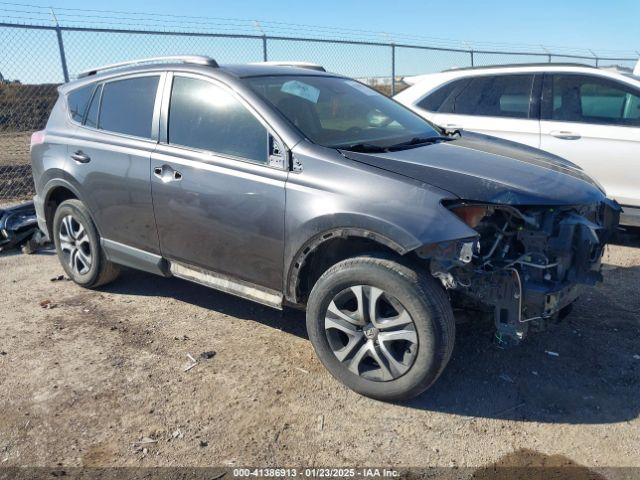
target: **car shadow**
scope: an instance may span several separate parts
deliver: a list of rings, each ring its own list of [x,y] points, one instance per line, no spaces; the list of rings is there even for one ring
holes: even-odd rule
[[[640,364],[638,342],[640,335],[640,298],[633,294],[634,286],[640,284],[640,267],[607,269],[605,283],[596,289],[592,289],[578,301],[572,313],[561,323],[531,335],[518,347],[507,350],[497,349],[492,342],[493,330],[490,323],[476,319],[458,325],[453,357],[439,380],[427,392],[412,400],[400,404],[408,408],[444,412],[473,418],[477,417],[555,423],[584,424],[611,423],[635,419],[640,411],[640,398],[637,394],[637,387],[640,383]],[[307,339],[304,312],[291,309],[282,312],[175,278],[165,278],[126,269],[118,280],[102,290],[118,294],[169,297],[207,309],[258,323]]]
[[[168,297],[206,309],[226,314],[241,319],[254,321],[278,330],[307,339],[304,312],[288,308],[281,311],[246,300],[200,285],[174,277],[166,278],[143,272],[125,268],[116,281],[100,289],[106,292],[131,295]]]

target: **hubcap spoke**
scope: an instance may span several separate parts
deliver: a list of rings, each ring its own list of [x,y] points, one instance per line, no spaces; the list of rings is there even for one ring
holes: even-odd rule
[[[393,341],[398,340],[405,340],[411,343],[417,343],[417,333],[413,330],[397,330],[393,331],[383,331],[378,334],[378,338],[381,343]]]
[[[357,346],[362,345],[362,341],[364,337],[364,335],[360,333],[355,335],[354,335],[349,338],[349,342],[343,349],[334,351],[334,353],[340,362],[344,361],[352,353],[353,353]]]
[[[378,309],[377,307],[380,296],[384,293],[382,290],[375,287],[367,287],[368,303],[368,311],[369,321],[378,329]]]
[[[395,328],[407,325],[414,323],[407,311],[403,309],[397,316],[380,319],[378,328],[382,330],[388,329]]]
[[[356,326],[358,322],[350,316],[344,312],[339,309],[336,305],[334,301],[332,301],[329,306],[327,313],[332,315],[327,315],[327,320],[341,320],[347,324],[351,325],[355,331]]]
[[[387,381],[391,380],[395,378],[394,374],[391,371],[385,360],[383,360],[379,352],[380,349],[379,346],[375,346],[369,350],[372,357],[379,366],[379,370],[383,381]]]
[[[356,298],[357,304],[357,310],[356,312],[357,318],[360,324],[363,325],[366,323],[367,317],[366,319],[367,314],[365,310],[365,302],[363,288],[362,286],[354,286],[350,288]]]
[[[79,270],[80,273],[84,273],[90,268],[91,264],[91,260],[81,249],[77,249],[77,259],[82,266]]]
[[[407,371],[409,367],[396,359],[387,348],[384,342],[379,342],[379,350],[385,361],[388,362],[388,367],[394,377],[399,376],[403,374]]]
[[[348,365],[349,370],[356,374],[356,375],[360,375],[360,365],[363,359],[367,357],[370,352],[371,348],[371,342],[367,341],[360,348],[349,362]]]
[[[325,329],[331,329],[329,328],[337,329],[350,336],[360,333],[356,325],[346,320],[341,317],[331,318],[328,315],[325,319]]]

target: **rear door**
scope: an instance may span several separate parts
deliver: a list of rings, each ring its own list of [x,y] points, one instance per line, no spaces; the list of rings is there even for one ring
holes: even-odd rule
[[[150,172],[151,153],[155,148],[157,140],[157,125],[154,129],[154,116],[159,115],[158,85],[162,74],[155,73],[116,78],[97,84],[85,116],[74,113],[74,106],[70,105],[73,120],[79,123],[69,144],[70,159],[68,165],[70,173],[79,183],[83,200],[90,210],[103,239],[155,253],[160,253],[153,211],[149,176]]]
[[[210,78],[182,73],[168,74],[166,83],[161,126],[162,138],[152,157],[152,182],[153,200],[162,254],[174,263],[203,269],[219,277],[224,276],[276,291],[281,293],[283,264],[286,167],[283,160],[282,143],[273,136],[269,128],[253,109],[228,87]]]
[[[540,80],[533,74],[501,74],[493,75],[472,76],[458,81],[453,85],[447,85],[434,92],[422,101],[423,108],[435,110],[431,118],[434,123],[447,128],[459,128],[495,136],[539,148],[539,96]]]
[[[640,207],[640,89],[611,79],[593,75],[559,73],[545,75],[541,127],[541,148],[576,163],[605,187],[607,194],[623,205]]]

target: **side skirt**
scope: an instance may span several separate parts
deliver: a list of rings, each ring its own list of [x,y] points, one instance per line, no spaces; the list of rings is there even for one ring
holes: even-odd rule
[[[251,300],[264,305],[279,309],[283,309],[283,297],[281,293],[276,291],[264,288],[251,283],[231,278],[227,276],[197,267],[176,262],[170,262],[170,271],[174,276],[243,298]]]
[[[161,256],[117,242],[103,238],[101,238],[101,245],[108,260],[114,263],[166,277],[170,276],[167,262]]]
[[[265,305],[281,310],[283,306],[283,296],[281,292],[269,289],[202,268],[173,261],[168,261],[161,256],[117,242],[102,238],[101,245],[108,260],[118,264],[166,277],[174,276]]]

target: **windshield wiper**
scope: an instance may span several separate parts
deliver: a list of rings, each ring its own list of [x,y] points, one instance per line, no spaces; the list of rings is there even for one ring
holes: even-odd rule
[[[423,145],[436,143],[440,141],[450,141],[454,139],[450,137],[438,136],[433,136],[431,137],[414,137],[408,141],[392,145],[386,148],[390,151],[398,150],[415,147]]]
[[[378,145],[367,143],[355,143],[357,144],[338,145],[333,148],[339,149],[365,153],[379,153],[388,151],[387,149]]]

